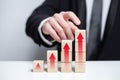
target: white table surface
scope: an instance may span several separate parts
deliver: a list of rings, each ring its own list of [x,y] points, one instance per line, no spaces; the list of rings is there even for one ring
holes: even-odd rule
[[[47,73],[46,71],[42,72],[34,72],[30,71],[32,70],[32,62],[30,61],[0,61],[0,80],[120,80],[120,61],[87,61],[86,64],[86,73],[74,73],[76,72],[68,73],[63,73],[59,72],[55,73]],[[73,61],[73,65],[74,67],[74,63]],[[47,67],[46,65],[45,67]]]

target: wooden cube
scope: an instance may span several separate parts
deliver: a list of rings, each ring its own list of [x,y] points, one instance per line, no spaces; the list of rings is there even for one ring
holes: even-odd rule
[[[75,51],[81,51],[86,52],[86,41],[82,41],[84,42],[75,42]]]
[[[75,55],[75,62],[84,63],[86,62],[86,52],[80,51],[77,52],[76,50]]]
[[[47,53],[47,62],[54,61],[54,62],[58,62],[58,51],[56,50],[48,50]]]
[[[72,51],[72,40],[62,40],[61,49],[63,51]]]
[[[64,63],[68,62],[72,62],[72,52],[71,51],[67,52],[63,52],[62,50],[61,55],[61,62],[66,62]]]
[[[78,73],[85,73],[85,63],[75,63],[75,72]]]
[[[75,41],[78,41],[76,42],[83,40],[81,41],[86,41],[86,30],[76,30],[75,33]]]
[[[48,66],[47,71],[50,72],[57,72],[58,70],[58,63],[52,63],[48,62],[47,64]]]
[[[33,63],[33,72],[40,72],[44,71],[44,67],[43,69],[44,65],[44,61],[42,60],[34,60]]]
[[[67,72],[65,73],[72,72],[72,63],[63,63],[62,61],[61,66],[61,72]]]

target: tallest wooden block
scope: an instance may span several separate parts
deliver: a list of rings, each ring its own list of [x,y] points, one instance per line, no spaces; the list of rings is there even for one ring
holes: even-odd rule
[[[76,30],[75,33],[75,61],[78,62],[85,62],[86,60],[86,30]]]
[[[86,30],[76,30],[75,33],[75,72],[85,72],[85,68],[86,56]]]
[[[82,40],[82,41],[86,41],[86,30],[76,30],[75,33],[75,42],[78,42]]]
[[[76,30],[75,33],[75,51],[78,52],[78,51],[81,52],[86,52],[86,30]]]

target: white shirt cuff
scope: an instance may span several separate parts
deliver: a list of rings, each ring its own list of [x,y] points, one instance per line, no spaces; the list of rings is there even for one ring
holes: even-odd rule
[[[45,19],[44,19],[40,24],[38,28],[38,31],[42,40],[47,44],[51,46],[53,43],[54,41],[55,43],[55,40],[51,41],[47,40],[44,36],[41,29],[43,25],[49,18],[49,17]]]

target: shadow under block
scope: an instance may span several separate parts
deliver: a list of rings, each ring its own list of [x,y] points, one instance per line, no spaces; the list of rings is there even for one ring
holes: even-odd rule
[[[56,50],[48,50],[47,53],[47,62],[50,62],[50,60],[54,60],[54,62],[58,62],[58,51]]]
[[[58,72],[58,63],[52,63],[48,62],[47,65],[48,65],[47,72]]]
[[[85,63],[75,63],[75,72],[78,73],[85,73]]]
[[[61,62],[72,62],[72,52],[71,51],[67,52],[62,51],[61,54]]]
[[[62,40],[61,47],[61,51],[66,51],[64,50],[72,51],[72,40]]]
[[[43,72],[44,70],[44,61],[42,60],[34,60],[33,63],[33,72]]]
[[[66,72],[64,73],[72,72],[72,63],[61,63],[61,72]]]
[[[81,39],[82,37],[82,41],[86,41],[86,30],[75,30],[75,41],[79,41],[78,40],[79,37]]]

